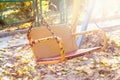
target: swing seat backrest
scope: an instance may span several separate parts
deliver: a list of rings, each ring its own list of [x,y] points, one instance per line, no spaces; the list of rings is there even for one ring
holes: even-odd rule
[[[57,40],[51,40],[47,41],[43,40],[43,42],[37,43],[32,46],[31,47],[35,57],[37,60],[41,58],[53,57],[59,55],[60,55],[60,49],[57,42],[55,41]],[[56,37],[57,35],[60,39],[60,42],[61,40],[63,46],[65,50],[65,53],[69,53],[69,52],[77,50],[78,48],[76,44],[76,40],[74,36],[73,36],[71,31],[69,27],[68,26],[64,26],[65,25],[61,26],[52,26],[51,29],[55,34]],[[53,36],[49,30],[44,26],[40,27],[36,27],[32,29],[31,30],[30,34],[29,34],[32,41],[39,39],[46,38],[52,36]]]

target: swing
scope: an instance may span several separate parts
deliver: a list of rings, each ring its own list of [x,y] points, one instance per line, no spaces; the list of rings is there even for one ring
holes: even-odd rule
[[[86,55],[96,51],[100,51],[105,49],[107,44],[107,38],[104,31],[99,29],[99,30],[84,31],[79,33],[75,33],[76,26],[77,22],[76,20],[78,13],[76,12],[75,11],[79,11],[75,9],[74,13],[73,14],[73,20],[72,18],[73,22],[71,23],[73,23],[72,27],[71,27],[67,25],[56,25],[52,26],[48,25],[46,21],[45,22],[44,18],[42,19],[44,24],[44,26],[39,27],[35,27],[31,26],[28,31],[27,37],[29,41],[29,43],[31,47],[32,51],[34,55],[33,55],[37,64],[55,64],[60,63],[67,60],[78,57]],[[83,49],[79,49],[79,48],[76,43],[77,38],[80,34],[81,35],[89,33],[92,33],[90,32],[96,33],[100,32],[102,36],[101,36],[103,40],[103,45],[101,46],[91,48]],[[75,6],[75,8],[79,9],[80,8]],[[74,1],[79,1],[80,0],[76,0]],[[75,2],[77,3],[79,2]]]
[[[106,48],[107,40],[106,36],[104,32],[105,31],[100,30],[84,31],[85,32],[76,33],[72,33],[70,27],[66,25],[62,25],[52,26],[52,27],[47,24],[46,25],[46,26],[37,27],[33,28],[31,27],[28,32],[28,35],[27,36],[32,50],[34,54],[34,56],[36,63],[41,64],[56,64],[64,61],[67,60],[80,56],[81,56],[92,53],[92,52],[104,50]],[[76,36],[88,33],[90,33],[91,32],[101,32],[103,41],[103,46],[96,47],[85,49],[79,49],[76,44]]]

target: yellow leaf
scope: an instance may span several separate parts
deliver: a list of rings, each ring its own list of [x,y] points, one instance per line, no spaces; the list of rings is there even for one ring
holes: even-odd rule
[[[6,11],[2,14],[5,15],[6,15],[14,13],[19,12],[19,10],[9,10],[7,11]]]
[[[105,66],[109,66],[109,64],[103,60],[100,60],[101,63]]]
[[[1,49],[1,51],[6,52],[8,50],[4,48],[5,49]]]
[[[15,67],[18,66],[18,62],[15,62],[14,65]]]
[[[19,55],[18,54],[17,59],[21,59],[22,57],[23,56]]]
[[[32,60],[30,59],[23,59],[21,60],[23,64],[26,64],[30,62]]]
[[[119,48],[120,46],[120,42],[115,42],[115,43]]]
[[[1,77],[0,80],[3,80]]]
[[[20,27],[21,28],[26,28],[30,26],[32,24],[30,23],[23,23],[25,24],[21,24]]]
[[[25,2],[25,5],[28,6],[30,5],[30,2]]]
[[[56,72],[55,69],[54,69],[50,66],[48,66],[48,70],[49,69],[53,72],[55,73]]]
[[[31,63],[31,59],[27,59],[28,64],[30,61]]]
[[[103,64],[104,66],[108,66],[108,63],[104,62]]]
[[[52,67],[50,66],[48,66],[48,69],[52,69]]]
[[[21,52],[23,50],[20,48],[16,51]]]
[[[35,67],[31,67],[30,70],[33,71],[35,70]]]
[[[14,77],[11,77],[10,80],[15,80]]]
[[[7,75],[10,73],[7,71],[5,71],[4,74]]]
[[[113,68],[117,69],[118,68],[119,68],[117,64],[113,64]]]
[[[23,70],[28,71],[29,71],[29,69],[26,65]]]
[[[28,63],[26,59],[23,59],[21,60],[23,64],[27,64]]]
[[[18,75],[21,76],[23,75],[23,70],[18,70]]]

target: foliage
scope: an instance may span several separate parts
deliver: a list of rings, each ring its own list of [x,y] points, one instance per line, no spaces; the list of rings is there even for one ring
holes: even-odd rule
[[[33,15],[32,10],[32,6],[31,2],[0,2],[0,7],[1,5],[0,9],[0,13],[2,21],[3,19],[4,24],[17,24],[22,23],[26,21],[27,21],[32,18]]]

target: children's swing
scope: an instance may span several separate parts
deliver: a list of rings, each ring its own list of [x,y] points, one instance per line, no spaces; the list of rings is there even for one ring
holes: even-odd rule
[[[55,64],[60,63],[67,60],[77,57],[92,53],[92,52],[104,50],[106,48],[107,40],[106,36],[104,31],[100,30],[82,31],[84,32],[76,33],[72,32],[71,28],[69,26],[65,25],[60,25],[54,26],[56,25],[52,26],[48,25],[46,21],[44,19],[43,17],[43,21],[45,26],[37,27],[33,28],[33,26],[31,26],[28,32],[27,38],[28,36],[29,43],[34,54],[34,56],[36,63],[41,64]],[[79,49],[77,45],[76,44],[76,36],[81,35],[88,33],[92,33],[91,32],[97,33],[100,32],[102,34],[103,44],[104,45],[96,47],[84,49]]]
[[[28,39],[31,47],[34,54],[35,59],[37,63],[42,64],[53,64],[62,62],[66,60],[71,59],[76,57],[85,55],[91,53],[95,51],[99,51],[105,49],[107,41],[106,35],[105,35],[104,31],[100,30],[85,31],[80,33],[72,33],[70,28],[69,27],[65,25],[53,26],[52,27],[50,26],[46,23],[46,26],[32,28],[32,26],[29,30],[28,35]],[[92,48],[84,49],[79,49],[76,44],[76,40],[75,36],[83,34],[89,33],[92,32],[101,32],[103,41],[104,46],[103,44],[102,48],[101,46]]]

